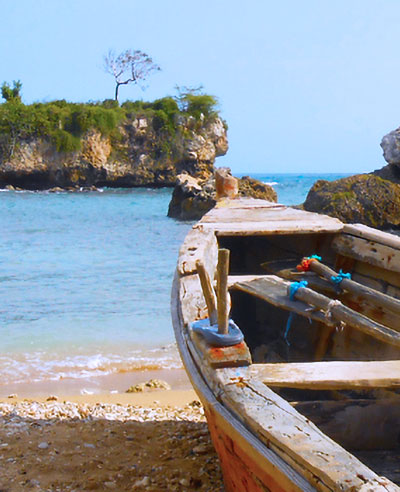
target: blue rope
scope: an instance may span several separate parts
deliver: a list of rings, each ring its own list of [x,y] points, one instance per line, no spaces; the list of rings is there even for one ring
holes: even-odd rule
[[[337,276],[331,276],[331,279],[334,284],[339,285],[342,281],[344,279],[351,279],[351,274],[349,273],[343,273],[343,272],[341,268]]]
[[[295,295],[299,288],[305,287],[309,284],[308,283],[307,281],[302,281],[298,282],[295,282],[291,283],[289,291],[289,296],[290,300],[295,300]],[[291,326],[291,324],[295,314],[296,313],[292,312],[289,315],[286,326],[286,329],[284,335],[284,339],[286,342],[288,346],[290,346],[290,342],[288,340],[288,336]]]
[[[308,256],[308,259],[315,259],[319,261],[323,260],[322,259],[321,257],[315,254],[313,256],[312,254],[309,258]]]

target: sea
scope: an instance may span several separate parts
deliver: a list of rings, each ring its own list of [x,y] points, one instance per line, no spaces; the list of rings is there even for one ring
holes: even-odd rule
[[[108,375],[148,370],[178,369],[182,366],[174,340],[170,316],[170,290],[179,248],[192,223],[179,221],[166,217],[172,189],[106,189],[77,193],[60,193],[0,190],[0,396],[6,396],[9,390],[19,384],[30,385],[69,380],[75,382],[75,388],[89,392],[88,381]],[[309,189],[317,179],[335,180],[346,175],[340,174],[253,174],[252,176],[272,185],[277,192],[279,203],[290,205],[303,203]]]

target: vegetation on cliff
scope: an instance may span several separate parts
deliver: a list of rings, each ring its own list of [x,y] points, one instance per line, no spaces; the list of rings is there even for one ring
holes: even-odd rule
[[[172,145],[171,140],[174,136],[179,126],[179,115],[184,118],[191,117],[195,119],[197,124],[203,124],[205,119],[217,117],[217,101],[213,96],[202,94],[194,94],[190,92],[180,93],[178,97],[164,97],[153,102],[135,101],[127,101],[120,106],[117,101],[107,99],[102,102],[72,103],[62,100],[26,105],[22,102],[19,93],[22,84],[16,87],[14,81],[14,90],[5,82],[2,87],[2,95],[6,101],[0,105],[0,150],[3,160],[12,157],[16,147],[20,141],[35,138],[42,138],[54,144],[58,152],[71,152],[80,150],[82,146],[82,137],[90,130],[98,130],[102,136],[109,136],[113,140],[117,141],[121,136],[119,128],[120,123],[127,119],[132,120],[136,118],[144,117],[152,121],[153,129],[165,138],[159,152],[171,153]]]

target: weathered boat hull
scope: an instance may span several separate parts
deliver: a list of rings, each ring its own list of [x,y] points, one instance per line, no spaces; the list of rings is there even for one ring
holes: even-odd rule
[[[341,232],[344,226],[340,222],[330,218],[288,209],[284,207],[252,200],[230,201],[208,214],[189,234],[181,250],[172,290],[172,316],[176,339],[185,368],[204,407],[212,439],[220,460],[227,492],[269,491],[341,491],[372,490],[399,491],[400,488],[385,478],[380,477],[333,441],[260,380],[254,381],[254,371],[261,367],[251,364],[246,344],[228,348],[209,347],[190,328],[192,322],[208,315],[196,269],[196,261],[201,259],[212,276],[215,269],[218,243],[239,244],[237,255],[239,259],[243,252],[241,241],[251,250],[246,264],[251,266],[257,256],[252,238],[292,237],[297,249],[301,250],[306,235],[322,234],[313,243],[325,250],[324,242]],[[254,277],[241,275],[242,284]],[[394,379],[388,378],[387,386],[392,389]],[[318,314],[314,315],[317,324],[322,322]],[[279,283],[269,276],[269,282]],[[289,381],[289,387],[296,387]],[[331,334],[329,326],[326,333]],[[245,215],[247,222],[242,222]]]
[[[194,361],[187,344],[182,330],[183,320],[179,298],[179,275],[175,274],[172,290],[171,312],[175,334],[180,354],[190,380],[203,405],[212,440],[220,460],[226,492],[254,492],[270,490],[272,492],[311,491],[315,490],[277,455],[266,446],[255,438],[252,433],[219,402],[203,378]]]

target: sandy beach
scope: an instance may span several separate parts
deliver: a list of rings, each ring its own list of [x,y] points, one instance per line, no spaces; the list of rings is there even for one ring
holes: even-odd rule
[[[57,394],[53,391],[47,391],[45,386],[33,388],[37,394],[28,396],[26,387],[23,395],[0,398],[0,491],[9,492],[30,490],[55,491],[115,490],[120,491],[189,491],[196,490],[223,491],[223,484],[217,456],[211,443],[201,404],[187,380],[172,373],[170,383],[175,379],[171,390],[154,390],[141,393],[107,392],[92,394]],[[149,373],[141,373],[132,378],[138,381],[149,380]]]

